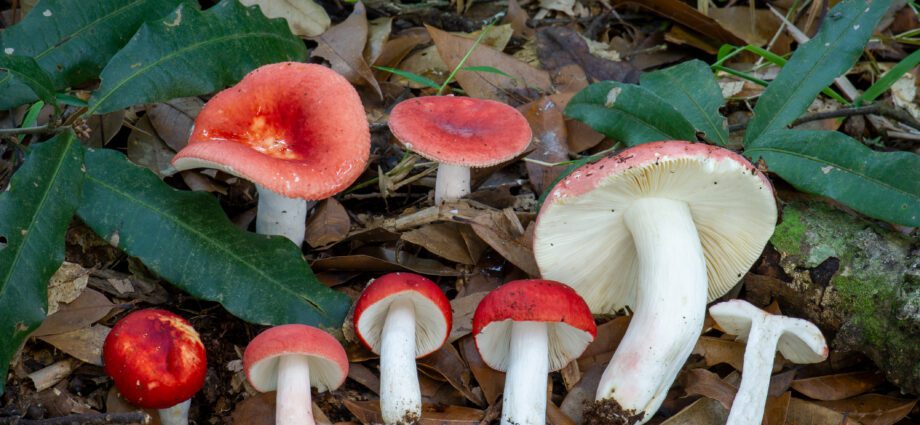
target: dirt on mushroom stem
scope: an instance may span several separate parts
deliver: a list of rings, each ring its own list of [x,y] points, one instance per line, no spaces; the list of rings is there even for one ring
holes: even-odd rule
[[[631,425],[639,423],[644,416],[644,412],[637,412],[633,410],[624,410],[617,401],[612,398],[594,401],[586,401],[584,418],[585,420],[584,425]]]

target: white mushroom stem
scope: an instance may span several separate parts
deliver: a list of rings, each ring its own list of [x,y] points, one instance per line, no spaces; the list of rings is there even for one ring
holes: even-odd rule
[[[436,180],[435,195],[435,204],[439,205],[446,201],[455,201],[469,194],[471,190],[470,187],[470,167],[440,163],[438,169]]]
[[[278,375],[276,399],[276,425],[315,425],[312,409],[309,360],[307,356],[297,355],[286,355],[280,357],[277,371]]]
[[[635,313],[624,337],[602,377],[597,392],[597,400],[613,399],[626,411],[645,415],[640,423],[650,420],[663,401],[668,390],[691,352],[700,333],[705,315],[708,288],[706,264],[701,244],[688,205],[684,202],[658,198],[646,198],[636,201],[624,214],[625,224],[631,233],[637,250],[639,265]]]
[[[544,322],[513,322],[511,326],[511,338],[503,397],[501,425],[537,425],[545,423],[546,407],[546,382],[549,365],[548,336],[548,325]]]
[[[752,317],[751,328],[745,350],[742,380],[733,402],[727,425],[739,425],[761,423],[765,407],[777,344],[780,337],[785,330],[783,324],[771,319],[784,319],[781,317],[764,315],[759,317]]]
[[[284,236],[300,247],[303,243],[306,226],[306,219],[307,213],[314,203],[297,198],[288,198],[257,184],[259,195],[256,222],[256,230],[258,234],[275,235]]]
[[[384,422],[388,424],[398,424],[410,422],[413,418],[417,420],[421,415],[421,395],[416,368],[416,329],[415,310],[412,302],[407,299],[398,299],[390,304],[381,335],[380,362],[381,381],[380,386],[380,399],[381,411]]]
[[[159,422],[162,425],[188,425],[188,415],[191,403],[190,399],[171,407],[158,410]]]

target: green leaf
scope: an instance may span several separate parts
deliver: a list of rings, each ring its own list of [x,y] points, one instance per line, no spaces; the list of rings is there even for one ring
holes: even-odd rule
[[[99,0],[85,1],[63,0],[41,0],[21,22],[0,33],[0,51],[10,54],[31,56],[52,78],[54,90],[61,90],[96,78],[103,67],[137,30],[145,20],[160,17],[173,10],[184,0]],[[7,109],[33,101],[37,98],[26,86],[13,80],[9,74],[0,72],[0,109]]]
[[[640,79],[640,86],[654,93],[676,108],[690,122],[710,140],[721,146],[727,145],[728,140],[728,132],[724,125],[724,117],[719,113],[719,109],[724,103],[721,89],[716,82],[708,65],[697,59],[664,69],[643,74]]]
[[[597,131],[615,140],[620,141],[630,146],[648,142],[664,140],[679,140],[696,141],[696,132],[694,126],[672,106],[652,92],[639,86],[608,81],[591,84],[574,96],[565,109],[566,115],[584,122]]]
[[[886,91],[905,74],[909,72],[920,63],[920,50],[915,50],[912,54],[906,57],[888,71],[863,93],[857,100],[858,103],[866,103],[874,101],[876,98]]]
[[[65,234],[79,201],[83,176],[81,169],[83,151],[72,132],[66,132],[33,147],[22,166],[12,177],[8,191],[0,194],[0,393],[2,393],[7,374],[7,369],[12,357],[29,334],[41,324],[47,314],[47,282],[63,262]]]
[[[470,71],[475,72],[483,72],[497,74],[511,79],[516,80],[513,76],[499,69],[489,66],[471,66],[467,67],[463,67],[462,70]]]
[[[805,112],[821,90],[850,68],[860,56],[877,23],[890,4],[890,0],[875,0],[868,4],[863,0],[845,0],[829,11],[820,30],[812,40],[800,46],[760,98],[755,109],[755,113],[746,130],[745,144],[753,146],[761,142],[761,136],[784,127]]]
[[[256,5],[247,9],[236,0],[224,0],[203,13],[183,4],[170,15],[161,20],[144,24],[127,45],[112,58],[101,74],[102,83],[98,91],[93,94],[87,113],[105,113],[142,103],[150,103],[214,92],[238,82],[245,74],[262,65],[284,61],[305,60],[307,51],[302,40],[292,34],[284,19],[267,19]]]
[[[876,152],[840,132],[817,131],[780,130],[763,136],[755,147],[747,148],[744,153],[753,161],[764,160],[769,170],[778,175],[800,190],[829,197],[871,217],[908,226],[920,226],[920,156],[907,152]]]
[[[439,89],[441,85],[428,78],[411,72],[389,67],[381,66],[376,66],[373,68],[389,72],[399,76],[405,78],[418,84],[422,84],[431,88]]]
[[[20,82],[24,84],[41,100],[47,104],[56,105],[54,90],[54,85],[49,75],[42,69],[38,65],[33,58],[26,56],[1,54],[0,57],[0,68],[6,71],[14,77]]]
[[[166,280],[196,297],[221,303],[229,312],[246,321],[263,324],[302,323],[329,328],[339,328],[351,303],[345,295],[324,286],[316,279],[297,247],[285,238],[264,236],[240,230],[230,222],[216,200],[207,194],[175,190],[159,180],[157,176],[148,170],[130,163],[121,153],[106,149],[88,150],[85,157],[87,172],[83,190],[83,202],[77,212],[78,216],[98,234],[127,253],[138,258],[150,269]]]

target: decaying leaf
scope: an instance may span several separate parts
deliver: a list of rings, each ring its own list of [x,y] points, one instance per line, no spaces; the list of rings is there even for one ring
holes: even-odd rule
[[[440,376],[447,380],[455,389],[461,393],[470,401],[478,405],[483,405],[484,401],[479,395],[473,392],[470,386],[470,375],[468,367],[452,344],[444,344],[442,348],[416,361],[421,371],[435,372]]]
[[[479,353],[473,338],[471,336],[462,338],[459,344],[461,353],[469,367],[471,372],[483,394],[488,405],[492,405],[497,402],[503,393],[505,378],[505,374],[495,370],[486,365]]]
[[[473,223],[473,228],[477,235],[509,261],[531,276],[540,276],[532,250],[533,225],[528,226],[526,230],[520,228],[520,222],[515,223],[504,213],[496,211],[479,215]]]
[[[787,419],[789,406],[791,402],[791,391],[788,391],[778,396],[772,396],[768,397],[766,402],[763,420],[764,425],[784,425]]]
[[[536,142],[534,151],[527,155],[527,158],[550,164],[568,160],[567,131],[565,120],[562,112],[564,107],[560,106],[549,97],[543,97],[535,101],[522,105],[519,109],[530,124]],[[526,166],[531,184],[536,193],[542,193],[564,172],[565,166],[548,166],[534,162],[527,162]]]
[[[173,169],[171,163],[172,158],[175,154],[158,135],[152,125],[148,114],[140,119],[134,126],[128,137],[127,146],[127,156],[134,163],[142,166],[152,171],[162,179],[171,173]]]
[[[817,404],[799,399],[793,398],[790,403],[787,415],[787,424],[796,425],[860,425],[860,422],[843,414]]]
[[[575,64],[581,67],[592,82],[609,80],[633,83],[638,81],[639,71],[627,62],[615,62],[592,54],[586,41],[578,33],[571,29],[563,27],[548,27],[537,32],[538,54],[541,62],[547,69],[557,70],[567,65]]]
[[[705,369],[696,368],[687,372],[687,382],[684,388],[688,395],[701,395],[719,401],[726,410],[730,410],[734,398],[737,391],[737,387],[726,382],[716,374]]]
[[[456,223],[435,223],[425,225],[417,229],[411,230],[402,234],[403,240],[420,246],[438,256],[457,263],[472,265],[477,263],[485,245],[473,232],[469,226]]]
[[[631,319],[630,316],[620,316],[603,324],[598,326],[596,338],[587,348],[578,360],[579,367],[584,371],[594,365],[603,364],[608,362],[625,334]]]
[[[818,401],[814,403],[844,414],[861,422],[866,425],[891,425],[897,423],[908,415],[917,403],[917,399],[906,399],[877,394],[866,394],[844,400],[832,401]]]
[[[660,425],[689,425],[712,424],[724,424],[727,420],[728,416],[728,412],[719,401],[708,398],[701,398],[689,406],[665,421]]]
[[[66,353],[84,362],[93,364],[98,366],[102,366],[102,349],[104,341],[110,330],[108,327],[101,325],[93,325],[95,326],[82,328],[66,333],[44,336],[39,338]]]
[[[100,292],[88,288],[83,290],[79,297],[67,304],[61,305],[58,311],[48,317],[31,336],[37,337],[65,333],[89,326],[106,316],[115,306]]]
[[[813,399],[825,401],[840,400],[863,394],[885,382],[884,375],[876,371],[861,371],[794,380],[791,384],[791,388]]]
[[[146,106],[146,115],[158,135],[172,150],[177,152],[186,146],[196,117],[204,105],[203,101],[197,97],[184,97]]]
[[[329,62],[333,70],[344,76],[351,82],[355,84],[369,84],[375,91],[379,98],[383,96],[378,83],[364,57],[364,51],[368,35],[368,22],[364,5],[359,2],[346,20],[331,28],[321,35],[313,39],[319,44],[311,53],[311,57],[321,57]]]
[[[90,271],[77,264],[65,261],[49,280],[48,289],[48,315],[54,314],[62,304],[70,303],[79,297],[88,284]]]
[[[337,201],[333,198],[328,198],[318,204],[309,219],[306,227],[305,242],[312,247],[317,248],[326,246],[342,241],[347,235],[351,228],[351,220],[345,208]]]
[[[451,300],[452,318],[452,328],[447,342],[453,342],[469,334],[472,330],[472,321],[476,308],[481,300],[487,295],[487,292],[478,292],[463,296],[459,296]]]
[[[264,15],[270,18],[282,18],[286,20],[291,32],[299,36],[312,37],[322,34],[330,25],[331,21],[324,9],[312,0],[239,0],[246,6],[258,5]]]

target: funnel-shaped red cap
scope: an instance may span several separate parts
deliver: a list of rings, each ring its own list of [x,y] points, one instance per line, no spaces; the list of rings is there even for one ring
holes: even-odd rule
[[[286,197],[313,200],[323,199],[341,191],[355,181],[362,172],[369,158],[370,138],[365,112],[358,94],[346,79],[333,71],[320,65],[286,62],[263,66],[249,73],[239,84],[215,95],[205,106],[197,117],[188,145],[175,156],[172,163],[179,171],[194,168],[215,168],[252,181]]]

